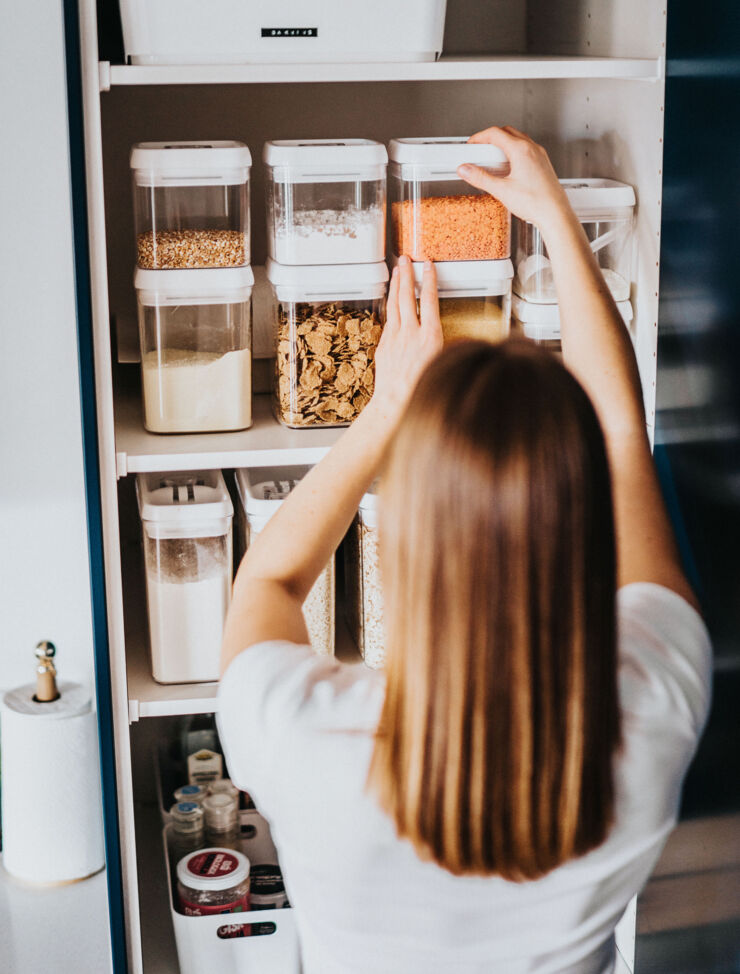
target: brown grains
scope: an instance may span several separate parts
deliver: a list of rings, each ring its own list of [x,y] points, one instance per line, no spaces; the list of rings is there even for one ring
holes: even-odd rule
[[[243,232],[230,230],[186,230],[173,230],[148,231],[137,235],[138,266],[147,269],[179,269],[205,267],[224,267],[241,266],[247,263],[246,239]]]
[[[392,221],[396,253],[409,256],[414,261],[429,260],[440,261],[504,259],[510,256],[510,214],[501,202],[486,194],[425,198],[392,203]]]
[[[382,332],[382,327],[375,313],[368,309],[358,309],[337,303],[322,304],[300,303],[294,305],[280,305],[278,314],[277,379],[277,416],[289,427],[347,425],[357,416],[371,398],[374,386],[374,354]],[[286,309],[296,309],[292,316]]]

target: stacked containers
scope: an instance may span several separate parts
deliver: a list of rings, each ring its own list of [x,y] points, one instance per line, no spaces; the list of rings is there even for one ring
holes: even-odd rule
[[[240,503],[237,508],[237,557],[239,561],[254,538],[264,527],[296,484],[303,478],[310,468],[304,467],[240,469],[236,471],[236,482]],[[334,655],[335,645],[335,560],[333,555],[312,588],[303,605],[303,611],[311,645],[318,654]]]
[[[293,428],[350,424],[371,397],[374,381],[374,354],[382,331],[388,275],[384,260],[387,151],[384,146],[368,139],[267,142],[265,146],[268,253],[267,274],[273,291],[276,338],[275,412],[279,421]]]
[[[557,304],[540,304],[528,302],[516,295],[513,297],[512,314],[515,326],[520,333],[531,340],[557,354],[561,354],[561,337],[559,308]],[[627,327],[630,328],[633,316],[631,301],[618,301],[617,307]]]
[[[248,148],[239,142],[141,143],[133,147],[130,162],[133,175],[137,261],[135,284],[138,299],[145,421],[146,428],[154,432],[199,432],[243,429],[251,424],[251,295],[253,279],[249,263],[249,178],[251,158]]]
[[[171,683],[213,681],[218,679],[223,626],[231,595],[232,561],[232,505],[220,470],[190,473],[158,474],[138,474],[136,483],[137,497],[142,524],[152,670],[156,682]]]
[[[385,639],[383,615],[383,597],[381,584],[379,556],[377,495],[373,489],[363,496],[357,514],[345,540],[345,579],[347,622],[352,636],[366,664],[373,668],[382,668],[385,663]]]

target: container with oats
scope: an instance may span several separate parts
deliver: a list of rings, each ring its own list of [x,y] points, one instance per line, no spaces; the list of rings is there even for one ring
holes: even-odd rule
[[[288,140],[266,142],[262,156],[266,166],[266,212],[269,256],[279,263],[288,265],[369,263],[381,261],[385,258],[385,217],[387,150],[383,144],[366,139],[343,140]]]
[[[557,354],[561,354],[561,335],[559,306],[555,304],[539,304],[527,301],[515,295],[512,306],[512,328],[529,339]],[[630,301],[619,301],[617,307],[631,335],[631,323],[633,319],[633,309]]]
[[[345,598],[347,621],[350,632],[367,666],[381,669],[385,663],[385,638],[383,612],[383,597],[381,584],[379,558],[377,495],[373,489],[363,496],[356,516],[344,542],[345,582]]]
[[[264,527],[296,484],[303,478],[310,468],[305,466],[276,468],[268,467],[240,469],[236,471],[236,484],[240,502],[236,509],[236,554],[239,561],[255,537]],[[335,560],[333,555],[311,590],[303,605],[303,612],[312,648],[319,654],[333,655],[335,647]]]
[[[250,264],[249,211],[249,180],[251,157],[248,147],[240,142],[227,141],[202,142],[138,143],[131,151],[130,162],[133,178],[134,211],[138,267],[163,270],[243,266]]]
[[[388,271],[386,263],[312,266],[285,266],[268,259],[267,276],[273,291],[276,338],[276,367],[274,389],[275,414],[282,424],[295,428],[341,426],[350,424],[370,400],[374,386],[374,357],[384,321]]]
[[[138,304],[144,420],[145,429],[157,433],[215,432],[245,429],[251,425],[251,297],[254,278],[250,267],[165,272],[137,269],[134,278]]]
[[[389,193],[391,200],[390,228],[391,250],[394,256],[408,255],[413,261],[474,261],[507,259],[510,255],[510,213],[502,204],[488,194],[473,187],[458,176],[457,167],[465,163],[474,163],[500,175],[508,172],[508,161],[501,150],[489,144],[469,144],[464,137],[448,138],[413,138],[392,140],[389,147]]]

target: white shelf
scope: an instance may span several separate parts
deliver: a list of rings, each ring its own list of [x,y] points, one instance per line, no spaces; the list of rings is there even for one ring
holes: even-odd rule
[[[560,79],[594,79],[598,78],[656,80],[663,76],[663,60],[659,58],[625,58],[513,55],[490,57],[445,57],[433,62],[271,64],[244,64],[169,66],[112,65],[107,61],[100,62],[100,91],[107,91],[113,86],[200,84],[232,84],[326,82],[497,80]]]

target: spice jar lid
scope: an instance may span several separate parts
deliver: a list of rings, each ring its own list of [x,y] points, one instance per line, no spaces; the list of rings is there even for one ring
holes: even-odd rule
[[[135,269],[134,284],[139,301],[144,305],[151,306],[190,304],[231,304],[249,301],[254,283],[254,275],[250,267],[163,270]]]
[[[567,178],[558,180],[564,188],[572,207],[577,214],[593,210],[604,211],[613,208],[634,207],[636,200],[634,188],[630,185],[615,180],[598,178]]]
[[[285,265],[268,258],[266,265],[266,274],[279,300],[312,301],[352,300],[370,299],[384,296],[389,275],[386,262],[334,265]]]
[[[130,156],[130,166],[133,171],[136,184],[143,186],[171,186],[236,185],[248,181],[251,164],[251,153],[244,143],[233,141],[178,141],[172,142],[142,142],[133,146]]]
[[[177,880],[188,888],[204,891],[218,891],[232,888],[241,884],[248,878],[250,871],[250,862],[247,857],[238,851],[217,847],[211,847],[186,856],[177,863]]]
[[[223,831],[234,828],[237,824],[238,810],[238,795],[232,795],[225,792],[217,792],[206,797],[203,802],[203,808],[207,828]]]
[[[267,863],[252,866],[250,881],[250,892],[259,896],[267,896],[285,893],[285,889],[284,882],[280,866],[276,864]]]
[[[218,521],[233,516],[233,507],[221,471],[195,471],[197,472],[137,473],[136,485],[137,499],[142,521],[164,523],[168,522],[174,526],[187,524],[192,527],[203,528],[202,536],[215,536],[224,532],[218,526]],[[214,535],[208,535],[209,521]]]
[[[229,795],[234,796],[238,803],[239,790],[232,782],[229,778],[221,778],[215,780],[208,785],[208,794],[210,795],[222,793]]]
[[[204,811],[200,804],[192,801],[180,801],[171,807],[170,812],[171,819],[176,823],[176,828],[178,832],[196,832],[201,830],[203,826],[204,816]]]
[[[402,138],[390,140],[389,148],[389,158],[397,167],[394,171],[403,179],[437,178],[458,179],[457,167],[468,162],[488,169],[497,175],[505,175],[509,170],[509,162],[504,152],[499,148],[490,144],[469,143],[466,136],[456,137]]]
[[[199,785],[195,784],[188,784],[177,789],[174,793],[176,803],[184,802],[200,804],[206,795],[206,789]]]
[[[366,181],[384,179],[388,157],[387,149],[381,142],[365,139],[316,139],[312,140],[278,140],[265,142],[263,150],[263,162],[273,168],[272,177],[275,182],[325,182]]]
[[[466,261],[449,261],[435,262],[438,289],[441,297],[445,291],[487,294],[493,295],[507,293],[514,274],[513,264],[510,259]],[[412,265],[417,291],[421,288],[425,262],[414,261]],[[399,257],[394,255],[391,262],[394,267],[398,264]]]

